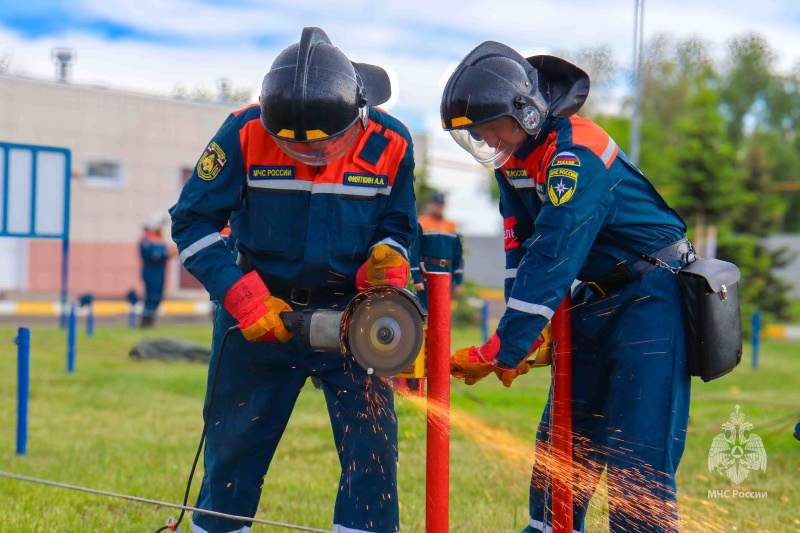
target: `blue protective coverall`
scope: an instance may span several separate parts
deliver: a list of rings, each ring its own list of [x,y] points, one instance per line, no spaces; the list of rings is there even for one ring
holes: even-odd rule
[[[142,277],[145,287],[145,296],[142,317],[151,318],[155,316],[163,296],[166,265],[169,255],[167,246],[159,232],[147,230],[140,242],[140,255],[143,263],[142,272]]]
[[[256,104],[231,114],[206,149],[172,210],[172,233],[184,265],[207,288],[212,298],[222,303],[228,290],[243,274],[219,233],[230,219],[231,233],[240,255],[260,274],[271,293],[298,310],[321,307],[342,309],[355,293],[355,274],[376,244],[387,244],[406,256],[416,228],[412,141],[406,128],[396,119],[376,109],[369,109],[369,124],[347,154],[327,166],[313,167],[297,162],[280,150],[260,123],[260,108]],[[197,507],[252,518],[257,510],[263,480],[302,386],[310,375],[321,380],[342,470],[333,519],[335,532],[393,532],[400,529],[396,482],[397,428],[391,386],[384,380],[369,375],[351,358],[338,353],[313,352],[295,338],[286,343],[248,342],[238,334],[230,335],[225,346],[213,406],[203,410],[209,425],[205,455],[205,473]],[[193,518],[193,531],[217,533],[249,530],[250,523],[197,514]],[[220,356],[218,352],[224,332],[237,321],[220,305],[216,316],[208,388]],[[267,508],[285,495],[275,494],[266,503]]]
[[[462,283],[464,268],[463,262],[462,239],[461,235],[454,233],[435,231],[423,231],[422,226],[418,224],[417,231],[417,236],[410,251],[411,263],[411,271],[414,284],[423,283],[423,273],[420,265],[430,272],[448,272],[452,274],[452,284],[453,288]],[[428,303],[427,289],[417,289],[417,296],[425,307]]]
[[[516,368],[576,279],[583,280],[572,296],[572,394],[574,462],[576,470],[574,528],[581,531],[588,503],[604,467],[608,470],[610,524],[612,533],[678,531],[675,475],[685,444],[691,378],[686,368],[684,338],[677,277],[667,269],[657,268],[608,240],[612,239],[636,251],[651,254],[685,238],[685,225],[601,127],[586,119],[574,116],[567,118],[550,118],[536,138],[530,138],[496,174],[501,194],[500,208],[505,227],[507,309],[497,328],[501,344],[498,359]],[[530,494],[530,524],[525,531],[542,531],[552,524],[547,458],[552,392],[537,433],[537,460],[534,466]],[[604,278],[620,267],[628,271],[634,280],[603,297],[592,289],[590,282]],[[686,258],[679,258],[669,264],[680,267]]]

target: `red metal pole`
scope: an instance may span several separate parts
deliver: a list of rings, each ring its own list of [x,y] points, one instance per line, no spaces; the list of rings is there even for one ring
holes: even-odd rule
[[[553,416],[551,431],[552,442],[550,471],[553,495],[553,533],[573,533],[573,503],[572,480],[573,476],[572,453],[572,404],[571,327],[570,314],[571,300],[569,293],[558,307],[552,319],[553,334],[556,341],[554,360],[554,371]]]
[[[434,273],[430,272],[426,274],[428,283],[429,309],[426,356],[428,383],[427,426],[426,503],[426,533],[448,533],[449,527],[449,444],[450,422],[450,376],[449,359],[451,351],[450,334],[451,278],[450,273]]]

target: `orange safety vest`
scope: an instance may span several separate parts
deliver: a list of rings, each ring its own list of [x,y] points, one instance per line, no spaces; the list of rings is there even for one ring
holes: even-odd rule
[[[446,233],[457,233],[457,231],[455,223],[446,219],[439,219],[427,214],[422,214],[418,220],[420,225],[422,226],[423,232],[430,232],[432,231]]]

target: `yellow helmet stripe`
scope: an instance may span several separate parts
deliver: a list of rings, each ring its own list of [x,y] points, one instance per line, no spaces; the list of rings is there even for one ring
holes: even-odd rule
[[[324,138],[328,136],[324,131],[317,129],[313,130],[309,130],[306,132],[306,136],[308,140],[313,140],[320,139]]]
[[[452,119],[452,127],[459,127],[468,125],[472,123],[472,121],[465,116],[461,117],[456,117]]]
[[[277,134],[277,136],[282,137],[293,139],[295,138],[294,132],[295,131],[286,129],[281,129]]]

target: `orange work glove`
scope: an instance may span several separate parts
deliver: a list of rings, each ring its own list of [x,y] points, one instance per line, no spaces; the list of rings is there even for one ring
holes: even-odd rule
[[[464,380],[467,385],[473,385],[496,370],[482,358],[476,347],[466,347],[456,351],[450,359],[450,372],[453,377]]]
[[[356,276],[356,287],[360,291],[374,285],[386,284],[404,288],[407,284],[410,277],[410,267],[408,261],[398,252],[385,244],[379,244],[373,248],[370,256],[367,260],[359,269]]]
[[[245,275],[228,290],[223,302],[224,306],[239,323],[239,327],[246,339],[252,341],[279,340],[285,343],[292,338],[292,334],[286,329],[279,315],[285,311],[291,311],[291,307],[281,299],[272,296],[262,280],[255,271]]]
[[[548,324],[537,339],[531,348],[528,358],[538,350],[535,358],[523,360],[516,369],[511,370],[493,369],[496,375],[503,383],[506,387],[510,387],[514,380],[519,376],[527,373],[533,368],[552,365],[552,337],[550,324]]]

